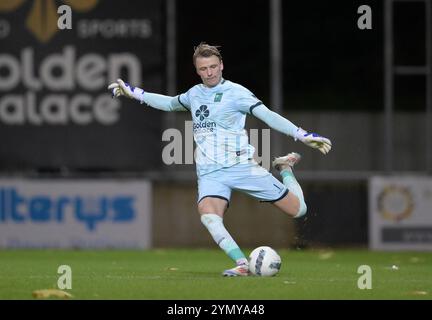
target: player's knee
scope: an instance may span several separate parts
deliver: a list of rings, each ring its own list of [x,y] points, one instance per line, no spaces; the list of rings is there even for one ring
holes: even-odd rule
[[[216,215],[222,216],[226,210],[227,208],[227,202],[224,200],[213,198],[203,198],[198,204],[198,211],[201,215],[211,213],[218,214]]]
[[[199,203],[198,206],[198,211],[200,215],[206,214],[208,213],[212,213],[212,207],[208,205],[205,203]]]
[[[198,207],[198,211],[201,216],[206,214],[210,214],[212,213],[222,216],[224,212],[221,208],[216,208],[218,207],[210,204],[199,204]]]

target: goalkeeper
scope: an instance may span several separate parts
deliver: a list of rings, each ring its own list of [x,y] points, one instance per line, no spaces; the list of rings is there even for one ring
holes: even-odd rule
[[[186,92],[173,97],[147,92],[124,82],[120,79],[108,86],[115,97],[125,96],[157,109],[165,111],[183,111],[191,113],[193,121],[193,133],[197,148],[195,158],[198,181],[198,196],[197,203],[202,222],[221,249],[235,262],[236,266],[223,272],[223,276],[245,276],[249,275],[248,260],[223,224],[223,217],[228,207],[232,190],[242,191],[262,201],[271,203],[289,215],[295,218],[305,215],[307,210],[302,190],[293,173],[293,166],[301,160],[299,153],[290,153],[273,161],[273,166],[281,173],[283,184],[253,160],[254,147],[249,144],[247,133],[244,128],[246,115],[252,115],[265,122],[268,126],[326,154],[331,150],[330,140],[314,133],[309,133],[276,113],[270,110],[246,88],[221,77],[224,67],[221,54],[217,47],[202,43],[195,48],[193,56],[193,64],[203,83],[194,86]]]

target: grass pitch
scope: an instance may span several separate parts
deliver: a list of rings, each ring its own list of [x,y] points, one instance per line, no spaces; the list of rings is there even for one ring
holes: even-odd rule
[[[0,299],[33,299],[32,291],[42,289],[57,288],[57,281],[60,276],[57,272],[59,265],[69,265],[72,270],[72,289],[66,291],[72,294],[74,299],[213,299],[283,300],[288,299],[432,299],[432,253],[408,252],[371,252],[364,250],[277,250],[282,258],[282,268],[277,276],[269,278],[252,277],[234,278],[225,278],[220,275],[223,270],[233,265],[230,261],[220,250],[160,250],[138,251],[107,250],[103,251],[70,250],[0,250]],[[356,272],[361,265],[369,265],[372,270],[372,289],[360,290],[357,285],[358,279],[363,275]]]

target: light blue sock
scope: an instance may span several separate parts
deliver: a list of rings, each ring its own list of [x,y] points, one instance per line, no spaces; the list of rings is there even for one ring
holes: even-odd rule
[[[208,230],[215,241],[219,246],[237,265],[242,264],[248,263],[248,261],[243,253],[226,229],[223,224],[223,219],[216,214],[209,213],[201,215],[201,220],[204,225]]]
[[[305,203],[303,193],[301,187],[297,181],[292,171],[288,169],[285,169],[281,171],[281,175],[283,179],[283,184],[288,188],[289,192],[291,192],[299,198],[300,204],[299,211],[294,218],[298,218],[303,216],[306,214],[307,208],[307,207]]]

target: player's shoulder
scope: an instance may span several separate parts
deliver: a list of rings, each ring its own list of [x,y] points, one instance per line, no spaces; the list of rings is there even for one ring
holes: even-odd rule
[[[200,84],[197,84],[193,86],[192,87],[184,93],[188,94],[200,91]]]
[[[238,95],[253,95],[253,93],[248,89],[242,85],[234,82],[230,81],[227,80],[227,84],[233,92],[234,92]]]
[[[193,86],[186,91],[178,95],[181,96],[181,99],[185,99],[188,100],[194,97],[199,96],[200,96],[201,92],[199,85],[199,84]]]

